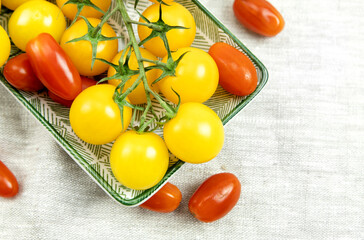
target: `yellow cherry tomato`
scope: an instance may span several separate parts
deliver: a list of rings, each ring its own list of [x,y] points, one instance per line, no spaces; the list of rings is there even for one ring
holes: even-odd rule
[[[0,52],[0,67],[2,67],[5,63],[9,57],[11,49],[11,44],[8,36],[6,31],[4,30],[2,26],[0,26],[0,47],[1,51]]]
[[[97,145],[109,143],[116,139],[128,126],[131,120],[132,110],[128,107],[123,107],[123,122],[121,119],[120,111],[118,105],[114,102],[113,97],[115,90],[115,86],[108,84],[99,84],[88,88],[81,92],[76,98],[72,104],[70,111],[70,122],[73,130],[79,138],[88,143]]]
[[[41,33],[48,33],[54,37],[57,42],[59,42],[63,33],[66,28],[66,21],[64,15],[56,5],[51,3],[47,1],[37,0],[33,0],[25,3],[20,6],[14,11],[9,20],[9,35],[16,46],[20,49],[24,51],[29,40],[33,39]]]
[[[212,160],[221,151],[224,141],[224,131],[222,122],[215,112],[206,106],[200,103],[190,103],[181,104],[176,116],[176,117],[171,120],[164,125],[164,139],[170,152],[183,161],[190,163],[202,163]]]
[[[26,2],[30,1],[32,0],[2,0],[2,5],[3,5],[8,8],[12,10],[14,10],[22,4]],[[1,6],[0,8],[1,10]]]
[[[134,131],[128,131],[119,136],[113,145],[110,154],[110,165],[113,173],[117,180],[125,186],[132,189],[138,190],[142,190],[150,188],[156,185],[163,177],[168,169],[169,159],[169,155],[168,150],[162,138],[153,132],[143,133],[140,134]]]
[[[57,3],[58,7],[62,9],[62,11],[66,17],[72,20],[75,18],[77,11],[77,5],[75,4],[69,4],[63,5],[69,0],[57,0]],[[87,6],[85,6],[82,10],[80,14],[80,16],[96,18],[101,18],[103,15],[103,13],[99,11],[94,8]],[[91,0],[91,2],[105,12],[109,9],[111,2],[111,0]]]
[[[163,79],[159,82],[159,87],[161,91],[167,99],[175,103],[178,103],[178,97],[174,91],[175,91],[180,95],[181,103],[190,102],[199,102],[201,103],[209,99],[215,93],[219,80],[219,72],[216,63],[210,55],[202,50],[191,47],[186,48],[182,48],[173,53],[172,54],[172,59],[177,60],[182,54],[186,53],[176,68],[175,76],[170,76]],[[167,60],[167,56],[161,61],[166,62]]]
[[[64,32],[60,44],[75,65],[80,74],[86,76],[93,76],[98,75],[104,72],[108,69],[109,65],[105,63],[98,60],[95,61],[93,68],[91,68],[92,58],[92,47],[90,42],[85,40],[74,42],[67,43],[68,41],[84,36],[88,31],[87,25],[84,19],[78,20]],[[100,41],[97,46],[97,52],[96,57],[102,59],[109,61],[111,61],[117,53],[118,47],[118,42],[116,39],[109,41]],[[116,32],[111,28],[112,27],[105,22],[101,30],[102,35],[109,37],[116,37]],[[87,18],[92,26],[97,26],[101,21],[100,19],[92,18]]]
[[[147,102],[147,100],[144,88],[144,84],[140,83],[137,88],[128,95],[129,100],[133,104],[142,104]],[[159,71],[160,70],[154,69],[147,72],[146,73],[147,80],[149,85],[155,91],[157,86],[152,84],[154,80],[158,79]],[[132,51],[128,64],[129,68],[132,70],[138,70],[138,64],[137,59],[133,50]],[[144,58],[156,61],[157,59],[155,56],[145,49],[139,48],[140,51],[143,58]],[[139,74],[131,77],[127,82],[124,87],[124,91],[132,86],[137,79]],[[121,57],[124,50],[116,55],[112,61],[112,63],[118,65]],[[108,73],[108,77],[113,76],[116,72],[113,67],[109,67]],[[107,81],[111,84],[117,86],[119,85],[121,81],[117,79]],[[144,67],[149,67],[153,63],[144,62]],[[126,59],[126,53],[123,58]]]
[[[171,26],[180,26],[188,28],[186,29],[173,29],[167,32],[166,34],[171,51],[175,51],[180,48],[190,46],[194,40],[196,31],[196,26],[194,18],[191,14],[186,8],[179,4],[175,2],[170,2],[168,6],[162,4],[162,18],[165,23]],[[156,56],[159,57],[164,57],[167,53],[163,41],[159,37],[155,37],[144,44],[144,47]],[[160,4],[153,4],[144,11],[143,14],[148,20],[152,22],[156,22],[159,18],[159,8]],[[146,26],[138,25],[138,33],[141,40],[143,40],[150,35],[152,30]],[[141,17],[139,21],[145,23],[145,22]]]

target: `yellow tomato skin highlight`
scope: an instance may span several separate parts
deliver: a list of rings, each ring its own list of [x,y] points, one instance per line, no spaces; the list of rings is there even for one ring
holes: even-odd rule
[[[11,45],[10,40],[7,34],[7,33],[1,25],[0,27],[0,46],[1,50],[0,55],[0,67],[2,67],[8,59],[10,54],[11,49]]]
[[[16,46],[23,51],[25,51],[26,46],[29,41],[37,36],[41,33],[48,33],[53,36],[56,41],[60,42],[61,37],[64,32],[66,28],[66,21],[64,15],[56,5],[51,3],[47,1],[37,0],[33,0],[25,3],[21,5],[14,11],[9,20],[9,35]]]
[[[138,133],[134,131],[127,131],[118,138],[113,145],[110,155],[110,165],[113,173],[117,180],[124,185],[129,188],[137,190],[144,190],[152,187],[158,183],[163,177],[168,169],[169,159],[169,155],[168,150],[162,138],[153,132],[142,133]]]
[[[124,131],[125,131],[130,123],[132,114],[132,109],[128,107],[123,107],[123,122],[121,119],[120,111],[118,105],[114,102],[113,97],[115,90],[115,86],[108,84],[101,84],[93,86],[86,89],[79,94],[74,101],[71,107],[69,116],[72,129],[76,134],[77,136],[87,143],[99,145],[108,143],[113,141]]]
[[[208,162],[218,155],[222,148],[224,143],[224,130],[222,122],[216,113],[208,107],[200,103],[189,102],[181,105],[177,113],[176,117],[171,120],[164,125],[164,139],[170,152],[183,161],[194,164]]]

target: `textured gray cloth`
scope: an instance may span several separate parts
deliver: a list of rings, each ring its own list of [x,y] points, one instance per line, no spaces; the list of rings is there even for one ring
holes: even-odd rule
[[[232,9],[233,0],[201,0],[267,67],[270,75],[268,83],[261,93],[241,112],[225,126],[226,138],[224,148],[217,158],[206,164],[196,165],[185,164],[171,180],[183,192],[183,199],[179,208],[171,214],[156,213],[139,208],[127,208],[116,203],[101,190],[57,144],[50,135],[4,88],[0,86],[0,158],[16,175],[20,184],[20,192],[15,199],[0,199],[0,240],[25,239],[349,239],[364,239],[364,33],[364,0],[321,0],[291,1],[275,0],[271,1],[282,13],[286,21],[284,32],[273,38],[263,38],[244,29],[233,16]],[[233,172],[242,182],[242,192],[239,204],[224,218],[211,224],[203,224],[194,219],[188,212],[188,200],[200,183],[209,176],[224,171]]]

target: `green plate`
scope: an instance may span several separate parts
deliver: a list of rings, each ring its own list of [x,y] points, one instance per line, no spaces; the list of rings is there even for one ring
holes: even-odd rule
[[[69,122],[69,109],[54,102],[49,98],[46,92],[37,93],[21,91],[14,88],[5,80],[2,74],[0,74],[0,82],[36,119],[46,127],[60,145],[91,178],[107,193],[118,202],[126,206],[136,206],[147,200],[151,196],[167,182],[169,178],[179,170],[184,163],[173,156],[170,157],[170,163],[168,171],[162,180],[154,187],[150,189],[142,191],[138,191],[127,188],[118,182],[113,175],[109,163],[109,155],[112,144],[98,145],[94,145],[88,144],[79,139],[73,132]],[[222,24],[200,3],[196,0],[178,0],[176,1],[186,7],[192,14],[196,21],[197,29],[195,41],[192,46],[208,51],[209,47],[216,42],[225,42],[235,47],[245,53],[252,61],[257,69],[258,77],[258,87],[252,94],[246,97],[240,97],[231,95],[219,86],[213,97],[204,103],[216,112],[225,124],[249,103],[262,89],[267,82],[268,78],[268,72],[262,63]],[[120,49],[129,40],[120,18],[116,15],[108,22],[121,36],[125,36],[120,41]],[[0,16],[0,23],[7,31],[7,22],[11,14],[6,8],[2,8],[2,12]],[[137,21],[138,15],[133,11],[134,0],[125,0],[130,16]],[[137,9],[141,12],[152,3],[146,0],[141,0]],[[21,52],[13,45],[11,55],[14,56]],[[162,131],[158,130],[156,133],[162,136]]]

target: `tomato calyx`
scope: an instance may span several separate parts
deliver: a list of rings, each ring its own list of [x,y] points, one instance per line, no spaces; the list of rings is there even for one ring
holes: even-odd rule
[[[162,0],[155,0],[159,3],[167,6],[171,6],[170,5],[166,3]],[[135,0],[134,8],[135,10],[139,2],[139,0]]]
[[[159,7],[159,17],[157,21],[156,22],[152,22],[140,13],[137,10],[137,12],[141,18],[145,21],[145,23],[133,21],[130,21],[130,23],[134,23],[136,24],[143,25],[151,29],[152,31],[149,36],[148,36],[139,43],[139,46],[141,46],[145,43],[153,38],[157,37],[161,38],[164,44],[168,54],[168,57],[171,57],[171,52],[166,34],[169,31],[173,29],[188,29],[188,28],[181,26],[171,26],[167,24],[163,21],[162,4],[160,4]],[[168,6],[170,5],[164,4]]]
[[[119,107],[122,114],[123,107],[126,106],[138,111],[142,111],[142,114],[140,118],[140,122],[139,126],[134,126],[135,121],[136,117],[136,111],[134,111],[133,117],[131,123],[131,128],[139,133],[153,131],[159,127],[165,125],[164,121],[171,119],[177,114],[178,108],[174,108],[169,104],[167,103],[156,93],[147,85],[144,87],[145,89],[147,100],[147,104],[145,107],[141,106],[137,106],[130,103],[126,100],[127,96],[138,87],[139,84],[143,82],[143,75],[140,74],[136,79],[131,86],[124,91],[125,84],[130,80],[132,76],[140,73],[140,70],[134,70],[130,69],[129,64],[130,57],[132,53],[132,49],[128,43],[125,51],[122,52],[118,65],[114,64],[103,59],[97,59],[108,64],[115,70],[115,74],[109,77],[106,77],[100,80],[99,83],[111,80],[120,80],[115,92],[113,98],[115,102]],[[150,95],[154,96],[158,100],[162,107],[166,110],[166,115],[160,119],[157,115],[153,110]],[[144,68],[145,72],[149,71],[156,68]],[[151,129],[150,125],[155,122],[155,127]],[[147,117],[148,113],[152,113],[152,118]],[[151,60],[142,58],[142,60],[153,61]],[[162,64],[166,64],[159,61],[156,61]]]
[[[119,9],[115,8],[107,14],[107,16],[103,18],[101,22],[96,26],[92,26],[88,19],[86,17],[82,16],[81,17],[85,22],[87,26],[88,30],[88,31],[84,36],[70,40],[66,43],[72,43],[80,41],[88,41],[91,43],[92,51],[92,58],[91,69],[93,68],[94,64],[97,59],[96,58],[98,42],[103,41],[109,41],[121,38],[120,36],[114,37],[107,37],[103,35],[102,35],[101,31],[102,27],[106,22],[109,17],[110,16]]]
[[[124,86],[129,79],[134,75],[138,74],[140,70],[131,70],[129,66],[129,62],[132,51],[129,43],[126,48],[127,50],[122,52],[118,65],[112,63],[103,59],[96,58],[96,59],[105,63],[115,69],[115,74],[109,77],[102,78],[99,82],[106,82],[106,81],[114,79],[121,80],[120,84],[117,86],[118,90],[123,90]],[[139,85],[138,81],[135,85]],[[133,88],[135,87],[130,87]],[[130,89],[133,90],[135,89]]]
[[[91,7],[100,12],[103,14],[105,14],[105,12],[97,6],[94,4],[89,0],[67,0],[69,1],[65,2],[61,8],[63,8],[65,5],[72,4],[76,5],[77,9],[77,12],[71,24],[72,26],[76,20],[77,22],[78,17],[79,17],[81,12],[85,6]]]
[[[147,71],[153,69],[158,69],[162,70],[162,74],[152,83],[155,84],[160,81],[166,77],[171,76],[176,76],[176,69],[178,65],[182,59],[188,52],[184,52],[177,60],[173,60],[172,56],[167,59],[166,63],[165,63],[161,61],[153,61],[143,58],[141,59],[144,61],[150,62],[156,64],[145,68],[146,70]]]
[[[124,92],[123,91],[125,85],[128,80],[134,75],[138,74],[140,70],[131,70],[128,64],[130,59],[131,51],[130,44],[128,44],[126,51],[123,51],[118,65],[114,64],[103,59],[97,59],[106,63],[115,69],[115,74],[109,77],[106,77],[100,80],[99,83],[114,79],[120,80],[120,82],[116,88],[113,97],[114,102],[118,105],[119,109],[120,109],[121,119],[123,119],[123,112],[124,106],[130,107],[135,110],[143,111],[145,108],[134,105],[130,103],[126,100],[127,96],[140,84],[141,80],[141,75],[137,78],[133,85]],[[136,111],[134,111],[132,122],[132,126],[135,119],[135,115]],[[125,61],[124,59],[125,53],[126,54]],[[122,127],[124,124],[122,120]]]

